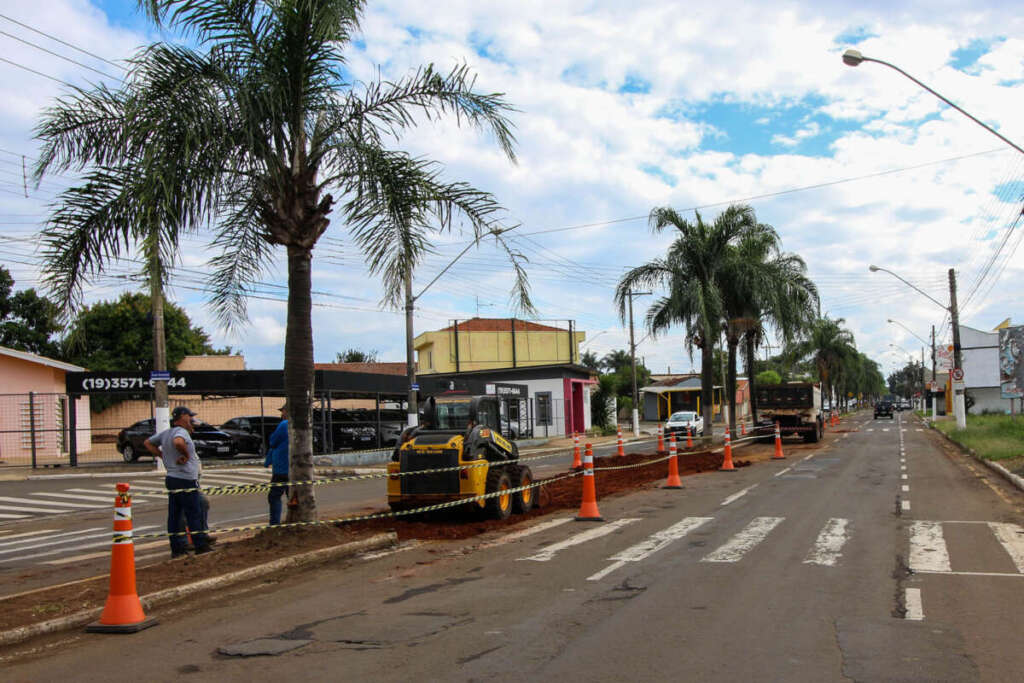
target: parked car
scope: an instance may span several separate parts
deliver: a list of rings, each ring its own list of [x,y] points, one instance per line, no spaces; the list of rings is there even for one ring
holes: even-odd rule
[[[253,415],[232,418],[220,425],[220,430],[230,435],[238,452],[264,455],[269,445],[269,437],[282,419],[277,416],[267,416]]]
[[[890,419],[894,419],[894,407],[892,403],[888,401],[880,401],[875,404],[874,413],[874,419],[878,419],[880,417],[887,417]]]
[[[224,457],[233,457],[238,451],[232,440],[231,436],[219,430],[214,426],[197,420],[192,437],[199,458]],[[149,455],[143,443],[148,438],[156,433],[154,418],[139,421],[119,432],[116,445],[125,462],[134,462],[142,455]]]
[[[685,436],[688,430],[692,429],[694,435],[704,436],[705,432],[703,417],[697,413],[692,411],[681,411],[672,414],[669,418],[664,427],[665,435],[675,434]]]

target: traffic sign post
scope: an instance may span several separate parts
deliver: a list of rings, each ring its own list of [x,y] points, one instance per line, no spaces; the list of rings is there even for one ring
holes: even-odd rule
[[[961,381],[964,377],[964,373],[962,368],[957,367],[953,369],[951,375],[953,380],[957,381]]]

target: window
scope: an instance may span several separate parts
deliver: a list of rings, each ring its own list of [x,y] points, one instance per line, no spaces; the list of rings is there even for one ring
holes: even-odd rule
[[[552,392],[535,392],[537,425],[553,425],[552,410]]]

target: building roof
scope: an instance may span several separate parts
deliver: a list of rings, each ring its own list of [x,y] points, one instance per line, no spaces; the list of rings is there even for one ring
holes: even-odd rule
[[[0,346],[0,355],[6,356],[70,372],[78,372],[85,371],[85,368],[60,361],[31,353],[16,350],[6,347]]]
[[[407,366],[405,362],[375,362],[371,363],[359,362],[348,362],[344,363],[315,363],[315,370],[328,370],[402,376],[406,375],[407,371]]]
[[[179,371],[225,370],[246,370],[244,356],[240,355],[210,354],[209,355],[186,355],[174,370]]]
[[[470,319],[458,322],[459,332],[507,332],[512,329],[513,321],[517,332],[521,331],[568,332],[568,329],[560,328],[525,320],[504,318],[500,319],[475,317]],[[450,326],[437,331],[452,331],[454,326]]]

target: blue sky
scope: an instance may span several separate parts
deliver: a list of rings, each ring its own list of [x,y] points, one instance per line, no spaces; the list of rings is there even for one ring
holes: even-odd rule
[[[664,2],[515,3],[456,0],[439,5],[401,0],[368,3],[360,34],[346,53],[355,79],[398,78],[426,62],[444,69],[464,61],[476,71],[480,90],[503,92],[514,106],[519,163],[509,165],[490,140],[447,121],[425,125],[395,145],[443,161],[452,177],[491,191],[508,210],[506,223],[522,223],[515,245],[530,258],[528,269],[540,319],[571,320],[588,333],[587,349],[601,354],[625,346],[627,334],[610,301],[622,270],[662,254],[670,238],[649,233],[644,218],[654,206],[667,206],[712,217],[730,202],[745,200],[781,234],[784,249],[803,255],[822,294],[824,313],[845,318],[860,347],[890,370],[904,360],[889,344],[916,351],[920,342],[885,319],[893,317],[925,337],[933,323],[948,338],[948,325],[937,306],[883,273],[868,273],[869,263],[892,269],[943,301],[947,268],[956,267],[964,294],[963,321],[986,330],[1008,317],[1024,323],[1024,311],[1010,284],[1024,276],[1024,256],[1015,222],[1024,189],[1024,158],[899,75],[876,64],[845,68],[839,57],[848,46],[899,65],[1018,142],[1023,141],[1024,74],[1024,19],[993,0],[961,5],[952,1],[875,3],[695,2],[684,12]],[[33,237],[55,195],[73,179],[50,177],[26,198],[20,177],[21,154],[30,161],[37,147],[31,132],[41,110],[68,88],[57,80],[84,87],[97,73],[0,35],[6,57],[38,73],[0,63],[0,248],[21,286],[41,282]],[[316,250],[314,321],[316,359],[324,362],[346,347],[377,349],[386,360],[403,360],[402,312],[382,309],[380,291],[342,224],[336,223]],[[108,60],[124,59],[146,42],[160,37],[135,10],[135,0],[59,0],[33,5],[0,0],[1,13]],[[416,319],[417,331],[441,328],[454,318],[509,316],[509,268],[493,245],[473,250],[424,295]],[[197,291],[209,255],[203,236],[186,241],[175,299],[222,344],[242,349],[251,368],[281,367],[285,309],[281,301],[252,301],[252,325],[236,336],[222,332]],[[684,370],[700,363],[688,356],[681,330],[642,342],[639,352],[655,371]],[[117,68],[3,19],[1,29],[108,74]],[[464,233],[439,236],[436,251],[416,275],[419,290],[461,249]],[[125,262],[88,290],[89,301],[115,297],[138,267]],[[284,292],[285,270],[281,261],[263,278],[269,291]]]

